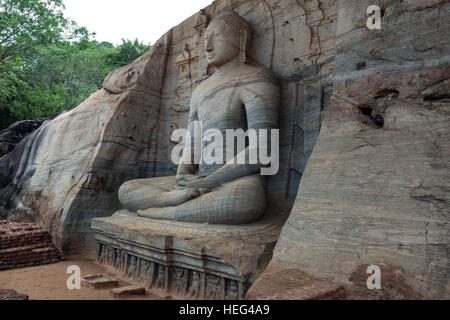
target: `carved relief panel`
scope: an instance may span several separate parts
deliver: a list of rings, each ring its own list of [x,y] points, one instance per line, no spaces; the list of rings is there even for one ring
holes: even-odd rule
[[[230,279],[215,275],[179,266],[166,266],[160,263],[128,253],[126,250],[115,248],[109,245],[100,243],[98,249],[97,262],[128,281],[144,285],[147,289],[167,292],[176,296],[188,299],[229,300],[238,300],[244,298],[247,287],[244,283],[234,279]]]

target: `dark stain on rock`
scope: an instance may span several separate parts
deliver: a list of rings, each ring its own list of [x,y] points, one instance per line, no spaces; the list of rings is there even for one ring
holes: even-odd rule
[[[383,128],[384,124],[384,117],[380,114],[379,114],[368,104],[363,104],[358,107],[359,110],[366,118],[370,118],[371,122],[375,124],[377,128]]]
[[[385,113],[390,104],[388,101],[397,99],[401,93],[398,90],[390,88],[383,88],[377,90],[373,93],[369,95],[370,98],[359,105],[358,108],[360,112],[364,117],[362,120],[362,122],[369,125],[374,124],[376,129],[383,128],[385,123]]]
[[[356,64],[356,69],[358,70],[362,70],[366,68],[366,62],[360,62]]]
[[[424,101],[432,101],[449,100],[450,102],[450,93],[446,92],[442,92],[444,93],[437,93],[425,96],[423,98]]]

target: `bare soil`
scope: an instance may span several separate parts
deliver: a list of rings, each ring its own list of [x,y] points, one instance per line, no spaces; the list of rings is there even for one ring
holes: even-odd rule
[[[31,300],[157,300],[164,299],[147,291],[147,295],[143,296],[136,296],[122,297],[119,299],[112,296],[109,289],[98,290],[82,285],[80,290],[69,290],[66,284],[67,280],[70,275],[66,273],[68,267],[75,264],[81,268],[81,276],[100,274],[106,274],[114,277],[114,275],[108,272],[100,266],[91,261],[81,260],[67,260],[54,264],[15,269],[0,271],[0,289],[12,289],[20,293],[28,295]],[[119,279],[119,286],[125,286],[129,284]]]

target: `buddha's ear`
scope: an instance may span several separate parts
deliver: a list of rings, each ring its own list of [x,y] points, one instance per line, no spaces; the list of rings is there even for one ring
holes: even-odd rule
[[[244,63],[245,65],[247,58],[247,36],[248,38],[247,32],[242,32],[240,37],[240,41],[241,59],[242,63]]]

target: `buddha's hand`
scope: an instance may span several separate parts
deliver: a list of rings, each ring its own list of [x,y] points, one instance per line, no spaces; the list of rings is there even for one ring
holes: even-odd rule
[[[205,189],[211,189],[215,187],[210,179],[209,180],[207,176],[205,177],[197,176],[193,179],[189,180],[182,180],[178,182],[178,185],[185,188]]]
[[[201,188],[187,188],[178,186],[174,186],[172,190],[169,190],[160,194],[160,201],[163,207],[174,207],[182,204],[190,200],[192,200],[211,191],[209,189]]]
[[[176,182],[178,183],[182,181],[190,181],[196,178],[197,178],[197,176],[193,174],[178,174],[176,177]]]
[[[188,200],[193,199],[198,197],[202,195],[210,192],[210,189],[204,188],[183,188],[181,189],[176,189],[174,190],[179,190],[179,192],[185,196],[187,201]]]

